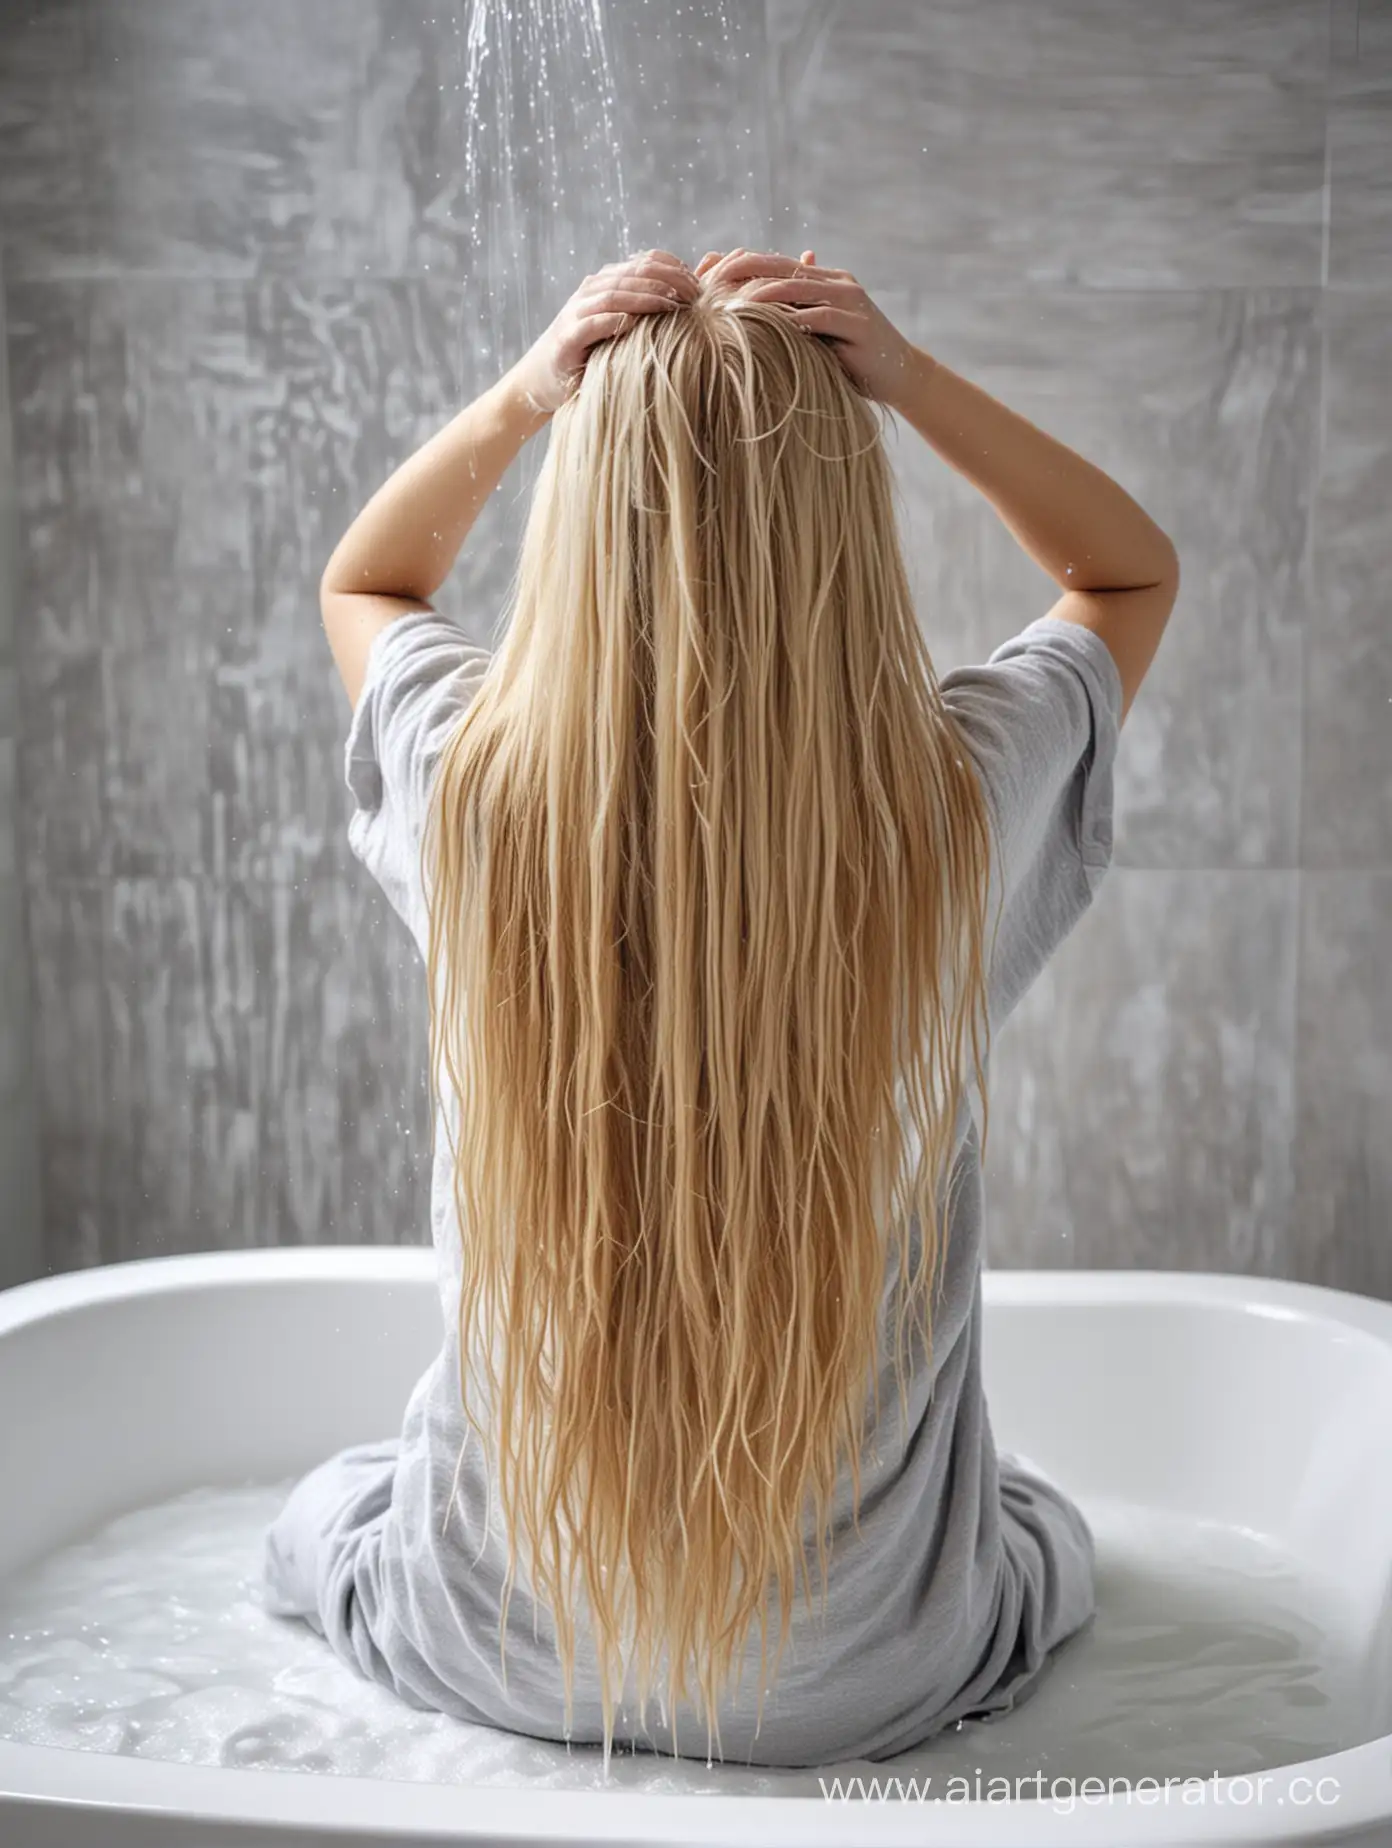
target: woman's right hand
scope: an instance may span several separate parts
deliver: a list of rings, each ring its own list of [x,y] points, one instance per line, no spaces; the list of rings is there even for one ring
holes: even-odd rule
[[[745,300],[782,302],[806,331],[827,336],[845,368],[870,395],[894,409],[902,401],[908,387],[934,364],[897,330],[848,271],[816,266],[814,251],[805,251],[799,261],[781,255],[738,250],[725,255],[709,251],[696,267],[695,275],[734,286],[756,281],[758,286],[740,288]]]

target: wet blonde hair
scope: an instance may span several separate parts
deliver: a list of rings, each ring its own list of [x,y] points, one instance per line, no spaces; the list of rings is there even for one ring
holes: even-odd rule
[[[578,1574],[599,1665],[606,1763],[629,1668],[644,1709],[665,1660],[665,1714],[692,1695],[719,1750],[718,1697],[760,1619],[759,1713],[788,1636],[796,1578],[809,1598],[808,1518],[826,1598],[829,1509],[843,1464],[859,1506],[861,1446],[879,1409],[877,1364],[891,1239],[898,1246],[895,1360],[903,1415],[907,1322],[931,1342],[931,1301],[945,1251],[955,1120],[972,1083],[985,1106],[983,936],[989,849],[984,799],[947,711],[910,601],[878,408],[854,387],[826,341],[805,333],[784,308],[707,290],[694,306],[642,317],[629,332],[592,350],[580,387],[554,418],[525,533],[504,641],[439,762],[425,842],[433,1097],[448,1098],[462,1261],[459,1347],[465,1412],[489,1454],[510,1540],[502,1629],[522,1547],[532,1594],[553,1614],[571,1726]],[[781,1623],[769,1669],[767,1588],[777,1579]]]

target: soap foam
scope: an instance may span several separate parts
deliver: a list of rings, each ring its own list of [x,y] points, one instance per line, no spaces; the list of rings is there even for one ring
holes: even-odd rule
[[[565,1747],[410,1709],[344,1664],[306,1624],[267,1613],[257,1583],[262,1539],[293,1484],[199,1490],[127,1515],[0,1585],[0,1736],[11,1741],[200,1765],[373,1777],[400,1781],[567,1789],[624,1788],[654,1793],[818,1796],[823,1772],[723,1765],[616,1750],[606,1784],[599,1747]],[[1098,1617],[1058,1652],[1043,1681],[1012,1713],[958,1727],[886,1765],[851,1767],[905,1778],[930,1772],[938,1788],[951,1777],[1174,1779],[1259,1772],[1361,1743],[1384,1729],[1366,1706],[1359,1653],[1328,1594],[1259,1537],[1122,1504],[1084,1505],[1098,1540]]]

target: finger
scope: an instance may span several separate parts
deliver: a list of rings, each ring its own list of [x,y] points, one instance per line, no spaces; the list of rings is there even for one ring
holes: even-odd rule
[[[809,305],[833,301],[844,308],[858,291],[855,286],[836,279],[817,276],[791,276],[757,284],[744,293],[747,301],[775,301],[795,305]]]
[[[737,247],[721,256],[713,267],[712,273],[723,279],[731,267],[742,261],[746,261],[755,254],[748,251],[743,247]]]
[[[591,311],[596,304],[612,306],[608,298],[617,292],[631,296],[656,296],[669,310],[694,300],[702,287],[694,278],[688,283],[679,283],[657,275],[605,275],[594,280],[591,286],[577,292],[577,308]]]
[[[815,252],[808,250],[802,253],[800,261],[803,265],[815,265]]]
[[[724,283],[738,283],[753,279],[779,279],[797,275],[810,275],[826,279],[846,279],[845,272],[816,267],[779,254],[745,252],[737,258],[733,256],[724,260],[718,269],[718,280]]]
[[[651,251],[639,253],[613,266],[618,271],[634,274],[664,272],[674,272],[684,275],[692,274],[683,259],[673,253],[664,251]]]
[[[758,252],[740,248],[726,254],[717,267],[721,280],[733,280],[743,276],[787,274],[797,267],[794,260],[781,253]]]
[[[744,250],[732,252],[724,259],[724,267],[733,270],[752,270],[763,265],[766,274],[789,272],[806,266],[804,259],[792,257],[785,253]]]
[[[694,274],[699,278],[704,276],[710,268],[722,260],[722,253],[715,251],[708,251],[701,258],[695,268]]]
[[[621,267],[632,264],[637,264],[654,258],[682,264],[683,260],[673,252],[649,248],[630,252],[620,259],[616,259],[613,267]]]
[[[670,262],[653,259],[645,261],[621,272],[614,280],[621,286],[644,286],[650,282],[669,285],[683,298],[694,299],[700,288],[698,280],[678,259]]]
[[[650,277],[669,281],[684,294],[695,295],[697,288],[696,278],[681,259],[664,252],[643,255],[615,264],[609,265],[599,272],[596,280],[610,284],[625,283],[630,279]]]
[[[679,299],[667,290],[665,284],[651,288],[631,287],[606,289],[602,293],[585,298],[577,304],[577,311],[581,319],[587,322],[595,316],[617,312],[640,313],[669,312],[681,304]]]
[[[607,313],[586,319],[583,325],[584,336],[587,347],[626,332],[635,324],[637,316],[624,312]]]
[[[811,332],[845,340],[853,340],[864,332],[864,322],[852,312],[825,303],[804,307],[790,307],[789,312],[799,325]]]
[[[679,263],[683,260],[674,253],[653,249],[642,249],[631,251],[610,261],[604,268],[609,269],[621,268],[641,263],[652,258],[659,258]]]

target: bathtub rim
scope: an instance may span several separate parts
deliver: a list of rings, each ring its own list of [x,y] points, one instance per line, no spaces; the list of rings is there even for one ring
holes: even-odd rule
[[[0,1816],[35,1812],[116,1812],[170,1825],[199,1823],[335,1831],[344,1839],[397,1827],[421,1839],[461,1841],[703,1841],[712,1822],[721,1842],[750,1841],[776,1848],[874,1842],[888,1845],[931,1842],[920,1806],[789,1797],[654,1795],[625,1791],[535,1791],[516,1786],[446,1785],[190,1765],[0,1740]],[[933,1805],[952,1814],[952,1841],[1001,1848],[1113,1843],[1123,1810],[1128,1844],[1330,1840],[1392,1817],[1392,1738],[1390,1734],[1346,1750],[1259,1774],[1268,1780],[1261,1836],[1251,1832],[1252,1777],[1210,1778],[1205,1802],[1161,1804],[1147,1792],[1110,1796],[1062,1814],[1048,1798]],[[0,1291],[0,1337],[105,1301],[258,1283],[370,1281],[419,1287],[436,1282],[434,1249],[362,1245],[251,1249],[137,1259],[41,1278]],[[1323,1286],[1230,1273],[1111,1270],[984,1270],[983,1300],[1001,1306],[1216,1306],[1358,1334],[1392,1350],[1392,1304]],[[1340,1800],[1328,1806],[1296,1800],[1292,1787],[1336,1778]]]
[[[326,1245],[309,1247],[266,1247],[133,1259],[59,1273],[0,1289],[0,1335],[90,1304],[166,1293],[195,1286],[213,1288],[253,1283],[370,1281],[419,1286],[438,1276],[434,1249],[429,1246]],[[1176,1306],[1219,1305],[1274,1319],[1330,1324],[1371,1334],[1380,1345],[1392,1348],[1392,1303],[1323,1285],[1230,1272],[1111,1269],[987,1269],[981,1273],[986,1304],[1080,1306],[1136,1304]]]
[[[1212,1779],[1204,1803],[1163,1805],[1135,1793],[1111,1796],[1063,1815],[1046,1799],[934,1804],[936,1814],[951,1816],[951,1835],[924,1826],[924,1805],[795,1797],[721,1797],[589,1791],[535,1791],[516,1786],[418,1784],[294,1772],[261,1772],[191,1765],[0,1742],[0,1821],[46,1810],[52,1815],[137,1818],[174,1829],[203,1824],[307,1832],[292,1841],[391,1840],[393,1830],[410,1842],[566,1844],[577,1843],[759,1844],[761,1848],[1005,1848],[1139,1848],[1212,1848],[1225,1843],[1335,1843],[1384,1824],[1391,1787],[1386,1739],[1270,1773],[1270,1797],[1262,1806],[1236,1796],[1236,1787],[1254,1779]],[[1338,1779],[1339,1801],[1328,1807],[1289,1798],[1297,1778],[1314,1787],[1328,1776]],[[1251,1812],[1260,1806],[1265,1827],[1253,1833]],[[163,1832],[146,1838],[154,1845],[180,1840]],[[152,1766],[158,1769],[159,1791],[150,1791]],[[100,1842],[96,1832],[73,1839]]]

